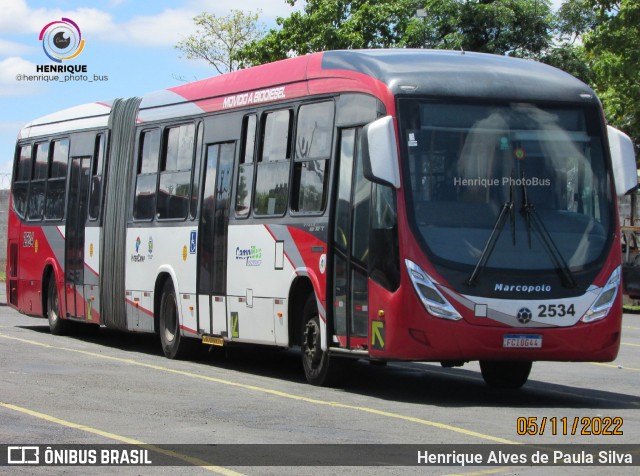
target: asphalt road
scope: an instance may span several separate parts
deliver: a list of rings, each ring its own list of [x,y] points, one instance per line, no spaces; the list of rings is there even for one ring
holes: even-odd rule
[[[284,455],[279,466],[245,466],[256,462],[250,454],[233,464],[210,466],[200,459],[190,458],[188,448],[172,447],[168,457],[189,467],[156,466],[152,467],[0,467],[0,473],[21,474],[163,474],[331,474],[613,474],[637,474],[638,466],[617,468],[592,466],[546,467],[510,465],[479,467],[352,466],[330,467],[294,466],[285,451],[307,452],[310,458],[330,458],[317,444],[437,444],[462,453],[465,444],[486,445],[525,443],[538,445],[573,444],[621,445],[640,443],[640,316],[624,316],[622,346],[617,360],[609,364],[581,363],[535,363],[528,383],[520,391],[501,391],[485,387],[475,362],[458,369],[444,369],[435,364],[394,363],[382,368],[362,361],[353,364],[345,383],[337,388],[317,388],[305,383],[298,353],[256,349],[233,349],[209,353],[196,361],[172,361],[164,358],[155,336],[126,334],[104,329],[64,337],[50,335],[46,320],[24,317],[4,305],[0,309],[0,445],[86,445],[127,444],[146,449],[140,445],[191,444],[275,444]],[[617,423],[622,435],[582,435],[583,421],[602,423],[608,418]],[[518,435],[518,419],[531,417],[537,426],[536,435]],[[155,445],[150,451],[155,457],[162,453]]]

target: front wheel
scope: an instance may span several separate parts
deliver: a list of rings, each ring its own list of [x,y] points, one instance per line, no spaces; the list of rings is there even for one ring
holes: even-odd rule
[[[196,347],[197,342],[191,339],[181,336],[179,324],[179,316],[175,291],[171,281],[167,281],[164,286],[162,292],[159,310],[159,330],[162,347],[164,353],[167,358],[174,359],[187,357],[193,354]]]
[[[336,383],[339,377],[336,365],[330,366],[330,356],[328,352],[321,349],[321,333],[320,320],[314,295],[312,293],[308,298],[303,309],[302,322],[302,339],[301,341],[302,361],[305,374],[307,380],[310,384],[320,386]]]
[[[532,362],[486,361],[480,361],[480,366],[483,378],[486,384],[494,388],[509,389],[517,389],[523,386],[528,379],[532,366]]]

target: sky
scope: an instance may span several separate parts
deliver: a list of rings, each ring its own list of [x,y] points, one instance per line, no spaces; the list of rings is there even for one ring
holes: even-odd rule
[[[0,188],[9,188],[16,137],[22,126],[34,119],[71,106],[123,97],[140,96],[150,92],[175,86],[182,83],[216,75],[215,69],[204,62],[182,58],[173,45],[196,31],[192,18],[204,11],[225,17],[234,9],[254,12],[261,11],[259,21],[269,28],[275,27],[275,17],[288,17],[294,9],[283,0],[117,0],[92,1],[86,0],[0,0]],[[88,81],[52,82],[17,80],[18,75],[37,75],[36,66],[55,64],[46,55],[39,37],[41,30],[49,24],[67,17],[77,25],[85,42],[84,49],[76,58],[61,62],[65,65],[86,65]],[[555,8],[561,0],[553,0]],[[102,80],[92,81],[97,76]]]
[[[34,119],[76,105],[121,97],[137,96],[217,74],[214,68],[203,61],[184,59],[174,45],[196,31],[192,18],[204,11],[225,17],[234,9],[256,12],[260,10],[260,20],[267,28],[276,27],[275,18],[279,16],[288,17],[293,10],[284,0],[156,0],[108,0],[100,1],[78,0],[0,0],[0,188],[8,188],[17,133],[24,125]],[[84,50],[75,58],[63,61],[63,65],[86,65],[89,81],[53,82],[17,80],[17,75],[37,75],[36,66],[56,64],[47,57],[39,37],[41,31],[47,24],[69,17],[77,25],[85,42]],[[93,81],[94,76],[101,77],[101,81]]]

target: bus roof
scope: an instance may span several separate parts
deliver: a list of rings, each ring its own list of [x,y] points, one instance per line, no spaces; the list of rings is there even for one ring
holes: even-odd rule
[[[339,69],[359,72],[383,82],[394,95],[409,94],[448,97],[549,101],[583,102],[596,99],[594,91],[578,79],[561,70],[536,61],[491,54],[458,51],[417,49],[358,50],[325,52],[321,65],[325,69]]]
[[[162,119],[183,117],[259,103],[268,103],[276,100],[329,92],[369,92],[387,100],[396,95],[408,95],[456,98],[506,99],[516,101],[538,101],[593,102],[597,100],[594,92],[581,81],[558,69],[533,61],[489,54],[438,50],[412,49],[381,49],[377,50],[346,50],[315,53],[233,72],[147,94],[142,99],[138,121],[145,122]],[[72,130],[106,126],[112,101],[73,107],[36,119],[22,129],[20,138]]]

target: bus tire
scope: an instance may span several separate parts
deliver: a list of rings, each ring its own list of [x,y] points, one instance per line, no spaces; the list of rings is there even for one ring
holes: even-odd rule
[[[481,373],[486,384],[494,388],[507,389],[517,389],[521,387],[527,382],[532,366],[532,362],[510,361],[480,361]]]
[[[163,351],[166,357],[170,359],[176,359],[185,358],[193,354],[197,342],[182,336],[180,331],[179,322],[179,317],[176,294],[172,282],[168,279],[163,287],[159,309],[159,329],[160,339]]]
[[[47,305],[46,312],[51,334],[56,335],[64,335],[68,332],[70,323],[60,317],[60,309],[58,292],[54,276],[52,276],[48,279],[47,300]]]
[[[302,335],[301,342],[302,362],[306,378],[309,384],[320,386],[335,384],[339,378],[338,374],[338,370],[335,365],[331,368],[330,363],[331,359],[329,353],[321,349],[321,334],[320,319],[316,303],[315,296],[312,292],[309,296],[303,308],[302,321]]]

